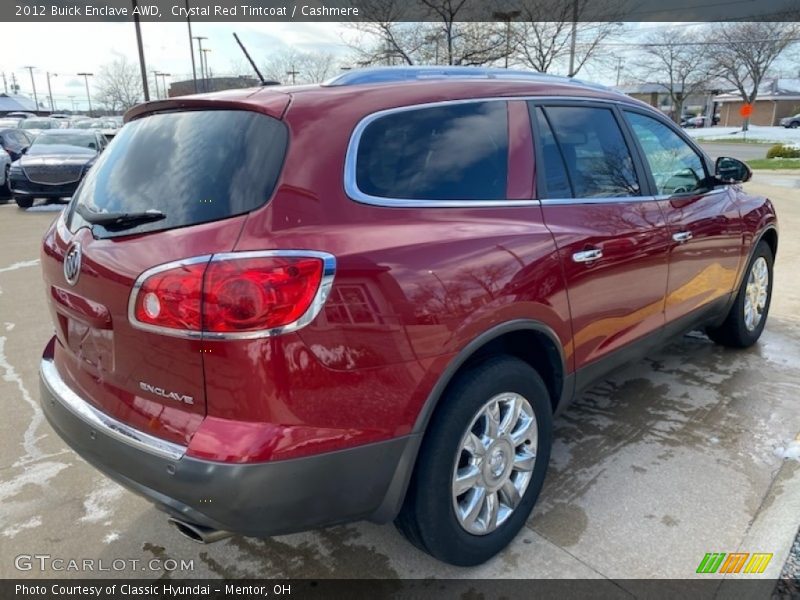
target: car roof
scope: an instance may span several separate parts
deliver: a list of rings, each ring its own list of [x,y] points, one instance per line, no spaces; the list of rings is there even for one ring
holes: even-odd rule
[[[289,106],[319,105],[328,99],[334,102],[349,101],[364,101],[365,112],[400,106],[452,100],[524,96],[549,96],[612,100],[639,106],[650,106],[620,92],[598,85],[571,78],[526,71],[472,67],[382,67],[348,71],[322,84],[287,86],[265,86],[178,97],[141,104],[129,110],[124,117],[126,122],[153,112],[208,107],[255,110],[280,119]]]

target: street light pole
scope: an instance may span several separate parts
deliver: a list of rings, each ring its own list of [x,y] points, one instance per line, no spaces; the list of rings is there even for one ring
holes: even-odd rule
[[[138,51],[143,89],[144,101],[150,101],[148,82],[146,66],[144,55],[139,16],[138,11],[138,0],[132,0],[134,22],[136,34]]]
[[[85,80],[85,85],[87,98],[88,102],[89,112],[89,116],[92,116],[92,109],[91,100],[88,83],[88,77],[95,75],[92,73],[85,72],[76,74],[79,76],[83,76]]]
[[[156,69],[150,72],[152,73],[154,79],[155,99],[159,99],[158,78],[159,73]]]
[[[162,81],[162,86],[164,97],[164,98],[168,98],[169,96],[167,88],[166,79],[166,77],[171,77],[171,73],[165,73],[161,72],[158,75],[161,77]]]
[[[205,76],[204,83],[206,91],[213,91],[211,88],[211,75],[208,64],[208,54],[212,50],[208,48],[204,48],[202,51],[205,72]]]
[[[575,67],[577,33],[577,26],[579,11],[578,0],[573,0],[573,18],[571,28],[570,54],[569,63],[569,68],[568,77],[574,77],[575,73],[574,71]]]
[[[30,74],[33,92],[36,109],[38,113],[39,107],[38,100],[33,73],[34,66],[25,66],[24,68],[29,70]]]
[[[203,81],[203,86],[202,84],[203,91],[207,91],[205,88],[205,82],[203,62],[203,54],[202,41],[208,38],[205,36],[194,36],[193,39],[197,40],[198,44],[200,62],[200,66],[201,78]]]
[[[506,43],[505,64],[505,68],[508,69],[509,65],[509,56],[511,52],[510,40],[511,36],[511,21],[520,16],[521,12],[520,10],[515,10],[511,11],[496,11],[493,13],[493,17],[501,21],[505,21],[506,25]],[[437,51],[438,49],[438,43],[437,45]]]
[[[192,30],[190,16],[189,4],[189,0],[185,0],[185,5],[187,17],[187,21],[188,33],[190,45],[190,54],[191,58],[194,90],[197,94],[198,89],[196,69],[195,62],[194,49],[192,39]]]
[[[56,78],[57,74],[55,73],[46,72],[48,89],[49,99],[50,103],[51,113],[55,111],[55,104],[52,93],[51,88],[51,84],[50,79],[51,75]]]

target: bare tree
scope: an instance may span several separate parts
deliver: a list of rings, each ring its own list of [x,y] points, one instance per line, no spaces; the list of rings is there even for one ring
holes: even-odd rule
[[[638,66],[646,81],[662,85],[670,99],[672,108],[671,118],[679,124],[685,101],[689,96],[703,91],[714,77],[714,67],[706,47],[693,43],[697,41],[697,30],[691,33],[673,28],[655,31],[646,37],[642,45],[642,53]]]
[[[275,54],[264,62],[262,72],[265,77],[272,80],[291,83],[317,83],[330,78],[338,72],[338,66],[335,58],[331,53],[317,52],[306,52],[290,49]]]
[[[595,0],[590,6],[589,0],[527,0],[521,4],[520,22],[514,25],[516,43],[515,61],[540,72],[548,72],[559,66],[570,76],[574,76],[591,60],[599,57],[602,43],[621,31],[623,25],[615,21],[619,9],[614,3]],[[589,17],[595,21],[584,21]]]
[[[112,62],[104,64],[99,70],[96,81],[95,99],[103,108],[111,112],[124,111],[143,101],[143,91],[139,67],[122,55],[117,55]]]
[[[759,88],[774,62],[800,35],[800,25],[795,22],[739,22],[716,25],[713,39],[716,43],[710,48],[718,74],[734,86],[746,103],[752,103],[756,100]],[[742,130],[748,130],[749,119],[745,119]]]
[[[504,58],[513,46],[508,43],[505,23],[473,21],[468,20],[478,5],[472,0],[417,0],[411,3],[400,0],[365,0],[363,7],[363,20],[352,25],[362,36],[350,44],[362,64],[439,64],[476,66],[494,63]],[[431,21],[421,22],[407,22],[411,14],[429,17]]]

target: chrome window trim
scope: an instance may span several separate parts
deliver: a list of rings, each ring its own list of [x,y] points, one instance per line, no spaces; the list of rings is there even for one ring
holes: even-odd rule
[[[162,264],[145,271],[138,276],[130,293],[128,305],[128,320],[134,328],[179,338],[201,340],[251,340],[281,335],[299,330],[313,321],[322,309],[330,293],[335,275],[336,258],[330,253],[312,250],[263,250],[219,253],[211,255],[204,255]],[[161,272],[179,267],[205,262],[209,263],[226,260],[260,258],[266,257],[299,257],[320,258],[324,264],[320,284],[312,301],[305,313],[296,321],[277,328],[243,332],[230,332],[188,331],[169,328],[140,322],[135,316],[135,305],[140,289],[146,279]]]
[[[345,192],[350,199],[363,204],[375,206],[395,208],[475,208],[540,206],[543,202],[552,203],[552,199],[515,199],[479,200],[474,201],[464,200],[432,200],[377,197],[366,193],[358,189],[356,165],[358,146],[362,135],[367,126],[377,119],[396,113],[450,105],[484,102],[537,101],[559,101],[599,103],[637,107],[633,102],[622,99],[599,98],[578,96],[549,96],[524,95],[520,96],[502,96],[482,97],[428,102],[395,107],[370,113],[359,121],[351,134],[346,151],[344,171],[344,184]],[[600,203],[583,201],[592,199],[554,199],[563,205],[568,200],[572,203]],[[633,198],[639,201],[652,199],[652,196],[638,196]],[[610,201],[624,201],[625,197],[615,198]]]
[[[97,409],[69,388],[60,376],[53,360],[43,359],[40,364],[40,372],[42,381],[50,392],[51,396],[76,417],[91,427],[108,436],[143,451],[154,455],[172,460],[180,460],[188,449],[184,446],[170,442],[141,431],[126,424]]]

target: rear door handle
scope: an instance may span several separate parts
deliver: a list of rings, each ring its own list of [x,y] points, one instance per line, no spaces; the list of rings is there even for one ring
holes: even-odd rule
[[[676,233],[672,235],[673,240],[679,243],[683,243],[688,241],[692,239],[692,235],[691,231],[682,231]]]
[[[573,261],[577,263],[584,263],[593,261],[602,258],[603,254],[602,250],[598,248],[594,248],[574,253],[572,256]]]

